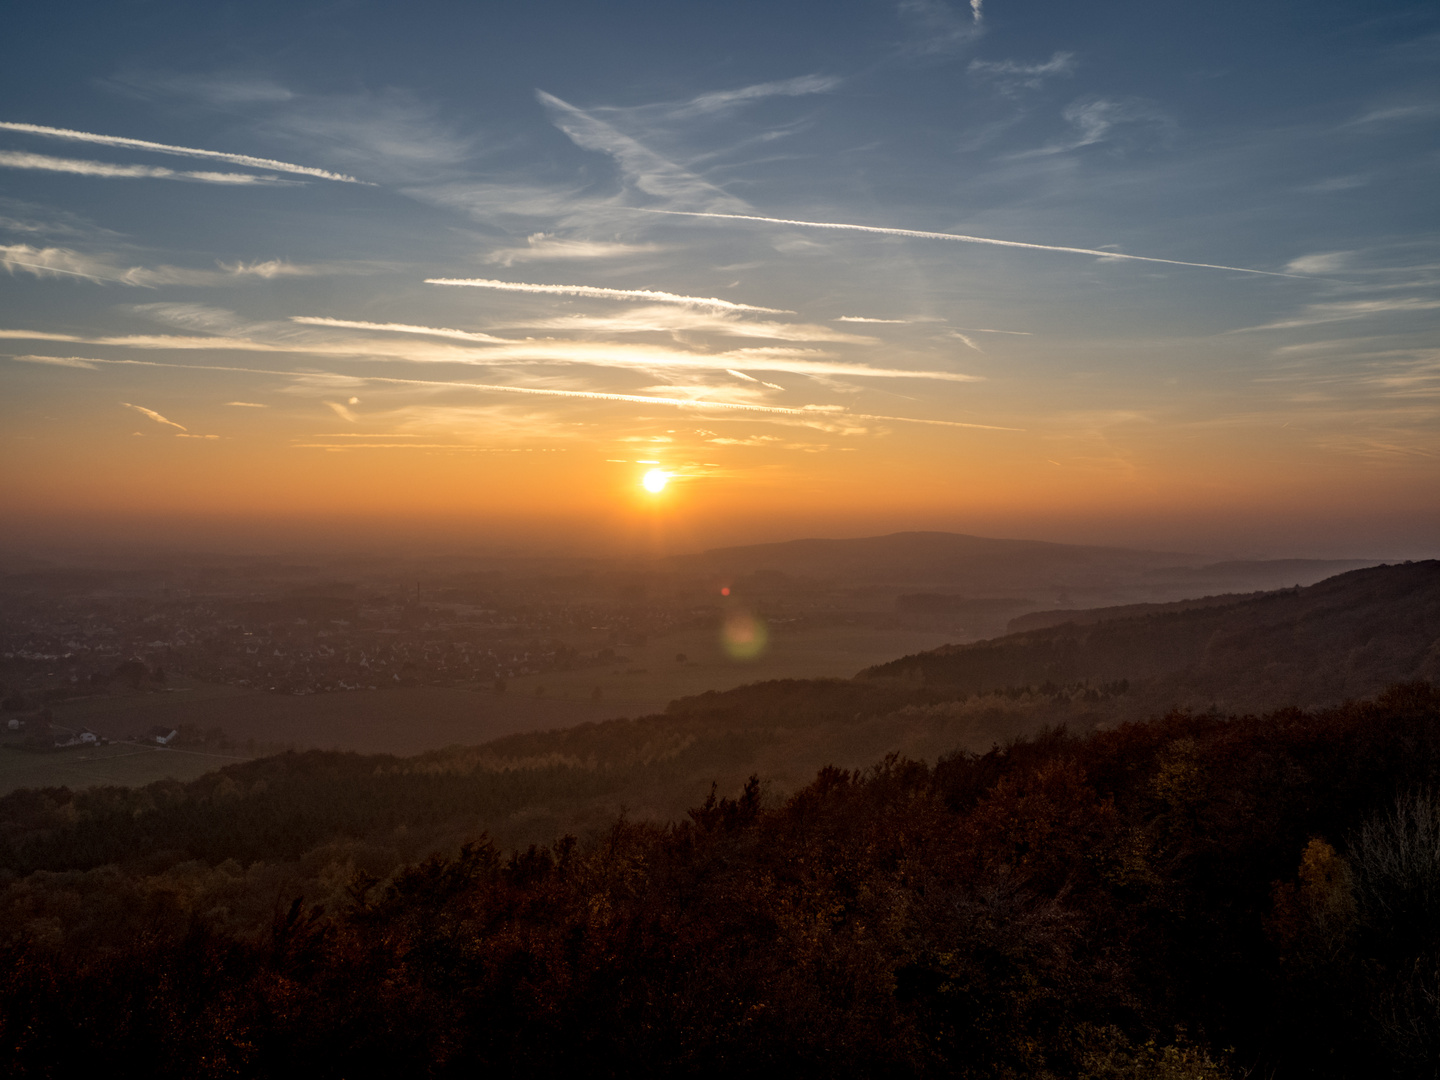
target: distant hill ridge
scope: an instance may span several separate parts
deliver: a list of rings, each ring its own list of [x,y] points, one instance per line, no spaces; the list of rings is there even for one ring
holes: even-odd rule
[[[1252,711],[1293,706],[1309,708],[1372,695],[1392,683],[1440,677],[1440,561],[1429,560],[1349,571],[1311,586],[1245,597],[1159,606],[1141,613],[1086,622],[1075,620],[965,645],[948,646],[867,669],[859,678],[903,680],[968,693],[1003,687],[1128,679],[1134,709],[1163,709],[1175,705]]]
[[[922,586],[974,599],[1042,595],[1049,589],[1057,599],[1067,593],[1095,604],[1139,600],[1172,600],[1195,595],[1197,591],[1240,593],[1315,582],[1336,573],[1368,565],[1379,560],[1263,560],[1210,563],[1195,554],[1029,540],[1003,539],[944,532],[904,532],[880,536],[845,539],[802,539],[776,543],[720,548],[668,558],[665,562],[676,571],[734,577],[757,574],[780,574],[799,579],[823,580],[836,584]]]
[[[847,539],[802,539],[777,543],[713,549],[696,554],[671,557],[674,564],[690,569],[711,569],[730,573],[766,570],[809,576],[846,577],[859,581],[951,581],[987,588],[1033,585],[1037,576],[1088,570],[1102,577],[1117,570],[1157,570],[1194,560],[1193,556],[1177,553],[1023,540],[990,538],[945,532],[905,532],[881,536]]]

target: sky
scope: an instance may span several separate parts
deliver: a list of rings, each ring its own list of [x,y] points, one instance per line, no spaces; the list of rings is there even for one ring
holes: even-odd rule
[[[345,544],[383,536],[565,548],[667,548],[928,529],[1241,555],[1440,555],[1440,9],[1430,3],[837,0],[818,2],[289,3],[108,2],[10,5],[0,107],[0,491],[14,534],[34,539],[151,537],[240,544],[307,536]]]

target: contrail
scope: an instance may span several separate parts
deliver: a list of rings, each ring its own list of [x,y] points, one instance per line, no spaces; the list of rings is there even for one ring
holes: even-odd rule
[[[1197,268],[1213,269],[1286,278],[1296,278],[1302,276],[1245,268],[1125,254],[1109,251],[1005,240],[967,235],[842,223],[806,221],[759,216],[708,212],[663,210],[650,208],[627,207],[637,212],[677,216],[746,221],[812,228],[861,232],[875,234],[1057,252]]]
[[[847,412],[841,407],[810,406],[797,408],[646,395],[635,395],[596,391],[581,391],[488,384],[375,376],[352,376],[368,382],[396,385],[408,385],[524,395],[658,405],[685,408],[705,408],[820,419],[824,418],[899,422],[935,426],[1018,432],[1025,429],[984,424]],[[335,375],[327,372],[302,372],[221,365],[180,364],[154,361],[87,358],[88,363],[122,366],[141,366],[174,369],[271,375],[293,378],[304,376]],[[130,406],[146,413],[151,412],[137,406]]]
[[[793,311],[742,304],[716,298],[701,298],[651,290],[630,290],[578,285],[554,285],[508,282],[484,279],[425,278],[427,284],[473,287],[509,291],[609,299],[638,300],[712,308],[729,311],[743,311],[776,314],[795,314]]]
[[[152,409],[126,402],[121,402],[124,406],[141,413],[159,424],[166,425],[176,428],[183,432],[189,431],[187,427],[170,420]]]
[[[47,137],[189,157],[219,160],[239,165],[309,176],[332,181],[361,184],[366,183],[348,175],[286,162],[247,155],[184,147],[131,138],[98,134],[25,123],[0,121],[0,129]]]
[[[49,272],[69,274],[86,278],[93,281],[97,275],[46,265],[23,262],[7,258],[2,261],[6,267],[17,266]],[[121,279],[102,279],[118,281]]]
[[[303,184],[303,181],[285,179],[275,176],[252,173],[220,172],[204,170],[175,170],[161,166],[109,163],[82,159],[62,158],[49,155],[24,152],[0,151],[0,167],[39,170],[90,176],[114,178],[154,178],[190,180],[231,185],[283,184]]]
[[[338,319],[325,317],[291,316],[291,321],[302,324],[329,327],[380,331],[442,337],[475,342],[501,344],[515,344],[512,340],[486,334],[452,329],[392,323],[379,323]]]

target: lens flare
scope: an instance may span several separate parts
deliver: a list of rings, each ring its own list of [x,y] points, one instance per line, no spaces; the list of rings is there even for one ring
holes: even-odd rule
[[[726,616],[722,626],[722,644],[727,654],[734,660],[753,660],[762,654],[768,642],[768,632],[764,622],[749,613],[734,612]]]
[[[642,484],[646,490],[652,493],[658,493],[664,489],[668,482],[671,474],[659,469],[652,469],[645,474],[642,479]]]

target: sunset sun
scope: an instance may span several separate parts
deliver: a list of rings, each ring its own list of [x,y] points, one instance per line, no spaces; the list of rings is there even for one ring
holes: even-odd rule
[[[652,469],[645,474],[642,479],[642,484],[647,491],[653,494],[658,494],[665,488],[672,474],[659,469]]]

